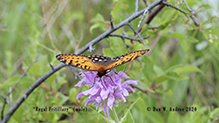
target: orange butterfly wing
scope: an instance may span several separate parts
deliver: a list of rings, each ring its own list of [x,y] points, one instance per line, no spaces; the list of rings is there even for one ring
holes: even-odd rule
[[[105,64],[111,61],[111,58],[97,55],[89,55],[87,56],[83,55],[67,54],[60,54],[56,56],[57,59],[62,62],[68,65],[71,65],[75,67],[81,68],[87,70],[96,71],[101,72],[105,70],[104,67],[105,69]]]
[[[149,51],[149,49],[145,49],[147,50],[141,50],[133,52],[123,55],[116,57],[113,58],[112,62],[107,65],[106,70],[116,67],[120,65],[128,62],[133,60]]]
[[[75,67],[81,68],[86,70],[97,71],[98,71],[98,76],[100,77],[106,74],[106,70],[111,69],[115,67],[128,62],[135,59],[140,56],[144,54],[150,50],[148,49],[144,50],[141,50],[133,52],[123,55],[116,57],[114,57],[112,61],[110,57],[101,56],[97,55],[90,55],[86,56],[84,55],[66,54],[60,54],[56,56],[57,59],[62,62],[68,65],[71,65]]]

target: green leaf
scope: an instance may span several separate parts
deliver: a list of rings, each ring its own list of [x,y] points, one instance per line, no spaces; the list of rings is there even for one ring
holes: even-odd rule
[[[127,111],[127,117],[122,121],[125,123],[135,123],[135,122],[132,115],[130,111]]]
[[[39,75],[41,66],[39,63],[35,63],[30,67],[29,72],[33,75]]]
[[[170,110],[168,117],[167,118],[167,122],[170,123],[182,123],[181,117],[177,114],[179,113],[171,112]]]
[[[14,86],[15,83],[19,80],[20,76],[21,75],[16,75],[12,77],[7,80],[3,83],[0,83],[0,89],[4,89],[5,88],[10,89],[8,88]]]
[[[169,32],[162,35],[163,36],[176,38],[180,40],[186,40],[188,38],[186,36],[181,33],[177,32]]]
[[[184,66],[183,66],[173,69],[173,71],[179,74],[183,74],[195,72],[202,72],[203,73],[200,69],[191,65],[186,65]]]
[[[99,115],[108,123],[113,122],[113,120],[110,119],[112,119],[109,115],[110,122],[107,117],[106,115],[105,117],[103,110],[98,110],[98,111],[93,107],[89,107],[91,108]],[[114,121],[114,122],[115,122],[116,121]]]
[[[111,48],[105,48],[107,49],[103,49],[103,53],[104,55],[112,58],[116,56],[116,55]]]
[[[100,24],[98,23],[96,23],[91,26],[89,31],[92,33],[93,30],[100,27]]]
[[[140,97],[136,99],[135,102],[132,103],[128,109],[126,109],[125,113],[126,114],[122,117],[121,122],[125,122],[125,119],[127,119],[127,117],[130,112],[130,111],[137,102],[139,101]]]
[[[214,109],[214,111],[210,113],[210,117],[209,115],[210,119],[213,119],[214,117],[219,117],[219,108],[215,108],[217,109]],[[217,119],[218,119],[219,118],[217,118]]]
[[[46,81],[46,82],[50,84],[56,80],[57,78],[57,74],[53,74],[50,76],[49,77]]]
[[[118,56],[128,53],[124,44],[122,40],[112,40],[110,41],[110,45],[111,47],[113,52]]]
[[[76,102],[76,97],[78,93],[77,89],[75,88],[71,88],[69,92],[69,100]]]
[[[156,85],[160,83],[162,83],[169,80],[180,81],[181,80],[188,79],[188,77],[182,76],[175,72],[170,71],[168,72],[167,72],[163,75],[160,76],[155,79],[155,83]]]
[[[187,36],[187,40],[191,42],[192,43],[196,43],[200,41],[195,38],[191,36]]]
[[[152,59],[151,61],[148,57],[144,56],[141,56],[143,57],[141,61],[142,62],[144,62],[145,66],[144,64],[144,68],[143,71],[142,71],[144,75],[147,80],[144,81],[149,81],[149,82],[153,80],[155,76],[154,73],[153,69],[154,63],[152,61]]]
[[[104,19],[102,15],[98,13],[95,17],[95,18],[92,19],[91,22],[104,22]]]

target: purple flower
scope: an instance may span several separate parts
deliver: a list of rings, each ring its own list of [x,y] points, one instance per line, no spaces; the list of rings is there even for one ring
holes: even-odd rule
[[[121,71],[117,74],[112,70],[110,72],[108,71],[106,75],[101,77],[101,78],[97,76],[97,72],[95,71],[91,71],[83,72],[81,69],[81,76],[85,77],[74,86],[76,86],[81,87],[84,82],[85,85],[89,85],[92,87],[87,90],[78,94],[77,97],[78,101],[81,96],[88,96],[88,100],[85,104],[86,107],[89,103],[93,102],[93,105],[96,105],[96,109],[98,109],[99,105],[102,104],[104,113],[108,118],[109,121],[109,107],[112,111],[112,108],[114,103],[117,104],[117,101],[119,98],[123,100],[123,102],[126,102],[126,96],[129,96],[129,94],[128,90],[134,92],[134,89],[127,85],[132,84],[137,85],[137,81],[133,80],[127,80],[122,83],[122,77],[126,78],[125,79],[129,78],[125,73]]]

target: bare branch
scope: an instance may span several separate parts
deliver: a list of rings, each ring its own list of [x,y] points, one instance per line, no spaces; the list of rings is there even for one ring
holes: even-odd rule
[[[8,97],[12,92],[17,86],[17,85],[21,80],[27,73],[32,65],[36,62],[37,62],[38,59],[42,49],[41,48],[37,55],[34,61],[29,65],[27,69],[18,80],[14,86],[13,86],[11,90],[7,95]]]
[[[134,40],[135,41],[139,41],[141,43],[140,41],[143,39],[146,39],[150,37],[151,36],[144,37],[141,39],[132,38],[127,36],[123,36],[118,34],[109,34],[109,36],[115,37],[119,37],[125,39]]]
[[[139,0],[136,0],[135,8],[135,12],[138,12],[139,8]]]
[[[22,103],[31,93],[34,89],[35,89],[50,76],[54,73],[60,69],[64,66],[66,65],[60,64],[56,66],[55,65],[54,70],[51,70],[43,76],[36,81],[23,95],[16,103],[13,107],[11,107],[9,111],[4,117],[2,121],[4,123],[6,123],[13,114]]]
[[[199,27],[200,24],[196,21],[195,16],[194,17],[195,12],[191,9],[190,8],[188,5],[189,4],[185,1],[187,0],[182,0],[186,5],[188,10],[189,10],[192,16],[190,17],[194,22],[197,27]]]
[[[150,13],[148,18],[145,20],[144,24],[140,25],[142,26],[138,29],[138,33],[139,32],[142,30],[143,26],[145,24],[149,24],[157,14],[161,11],[164,6],[162,3],[161,5],[160,5],[154,10]],[[163,0],[165,1],[167,0]],[[163,1],[162,0],[162,2],[163,2]]]
[[[196,20],[194,16],[194,11],[191,9],[189,7],[186,1],[184,0],[183,1],[186,5],[188,9],[191,13],[191,16],[190,17],[198,28],[199,24],[200,25]],[[189,18],[187,13],[180,9],[164,1],[162,3],[167,6],[169,6],[181,12],[186,16]]]
[[[146,91],[134,85],[131,85],[132,88],[135,88],[140,91],[146,94],[149,92],[147,91]]]
[[[187,13],[180,9],[164,1],[162,3],[167,6],[169,6],[183,13],[183,14],[189,18],[187,14]]]
[[[74,53],[76,54],[80,54],[84,52],[88,49],[90,45],[93,45],[97,43],[103,39],[104,38],[105,38],[111,33],[115,31],[125,25],[126,25],[133,20],[141,15],[142,15],[145,10],[145,9],[150,10],[161,3],[164,0],[158,0],[154,2],[144,9],[138,12],[133,13],[132,15],[117,25],[115,25],[113,29],[110,29],[100,35],[99,36],[88,43],[83,47]]]
[[[146,7],[148,6],[146,0],[143,0],[144,3]]]
[[[4,110],[5,106],[7,102],[7,97],[5,97],[2,95],[0,95],[3,99],[4,101],[2,105],[1,112],[1,120],[3,120]]]
[[[29,65],[27,69],[21,76],[12,88],[10,88],[10,90],[8,94],[7,93],[6,97],[4,97],[2,96],[4,100],[3,105],[1,111],[1,119],[3,119],[4,112],[4,108],[7,102],[7,100],[9,96],[9,94],[10,96],[12,92],[17,86],[17,85],[27,73],[31,66],[36,62],[37,62],[37,60],[40,54],[42,49],[41,48],[37,55],[34,61]]]

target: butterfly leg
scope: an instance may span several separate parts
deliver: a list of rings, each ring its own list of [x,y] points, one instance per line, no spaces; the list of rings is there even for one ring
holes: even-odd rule
[[[111,76],[107,75],[105,75],[105,77],[109,77],[111,81],[114,85],[112,86],[115,86],[116,85],[113,80]]]

